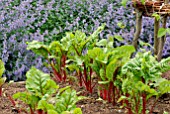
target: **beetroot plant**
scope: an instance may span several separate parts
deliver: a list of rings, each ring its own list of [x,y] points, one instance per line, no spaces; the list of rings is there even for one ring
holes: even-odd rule
[[[92,69],[90,65],[93,61],[87,54],[87,51],[90,49],[94,48],[99,38],[98,37],[99,33],[104,29],[105,25],[104,23],[103,25],[98,28],[94,33],[89,36],[86,36],[86,34],[80,31],[76,31],[75,34],[71,33],[66,33],[68,34],[67,37],[69,36],[71,43],[71,55],[73,56],[69,56],[69,58],[68,62],[72,62],[72,64],[70,64],[69,63],[68,68],[76,71],[79,77],[79,85],[82,86],[84,84],[85,87],[88,92],[92,93],[93,87],[96,85],[92,83]]]
[[[58,82],[65,81],[67,77],[66,66],[67,53],[69,52],[70,44],[70,43],[66,37],[64,38],[60,41],[53,41],[50,45],[46,45],[42,42],[35,41],[29,42],[27,48],[28,50],[32,50],[35,53],[42,56],[46,59],[47,62],[48,60],[49,65],[46,65],[48,66],[46,67],[51,66],[52,71],[54,76],[54,79]]]
[[[137,114],[135,113],[142,114],[146,114],[147,111],[145,110],[147,109],[146,105],[149,98],[155,95],[157,100],[162,94],[166,93],[170,92],[170,81],[167,80],[162,78],[161,75],[162,73],[167,71],[170,70],[170,64],[169,66],[170,58],[164,59],[159,62],[156,59],[156,58],[151,55],[151,52],[138,52],[137,55],[123,66],[121,72],[122,74],[120,78],[122,79],[122,86],[123,96],[119,99],[120,101],[122,100],[124,101],[124,105],[128,110],[128,114]],[[156,103],[156,101],[149,110],[149,113],[151,114]]]
[[[100,47],[96,47],[88,51],[88,55],[93,61],[93,63],[91,65],[92,69],[94,70],[98,77],[99,89],[99,93],[101,97],[105,100],[108,100],[108,102],[112,102],[115,106],[116,100],[116,94],[118,98],[119,92],[119,88],[115,86],[119,86],[115,83],[117,82],[117,77],[119,73],[120,69],[130,58],[130,56],[135,50],[133,46],[128,45],[115,48],[113,46],[114,41],[113,37],[109,37],[111,38],[101,40],[95,44]],[[120,37],[114,37],[117,38],[119,40]]]
[[[3,74],[5,70],[4,64],[0,59],[0,96],[2,96],[2,86],[5,82],[5,79],[7,78],[3,78],[2,75]]]
[[[80,85],[82,86],[84,81],[84,83],[88,91],[92,91],[91,86],[89,88],[90,82],[89,77],[87,73],[88,72],[87,69],[89,69],[85,62],[84,51],[90,48],[94,47],[94,44],[97,39],[98,41],[98,36],[100,32],[104,29],[104,24],[96,30],[93,34],[88,37],[84,33],[80,31],[76,31],[75,33],[68,32],[65,37],[64,37],[59,41],[53,41],[50,45],[46,45],[42,42],[34,41],[27,43],[28,44],[27,48],[28,50],[32,50],[35,53],[42,56],[48,61],[49,65],[46,66],[50,66],[54,75],[56,81],[58,82],[65,81],[67,77],[67,67],[68,69],[72,69],[77,70],[80,78]],[[69,64],[70,65],[67,64],[71,62],[71,65]],[[76,59],[76,63],[75,61]],[[73,67],[74,65],[74,69]]]
[[[56,112],[53,114],[61,114],[65,112],[66,111],[70,112],[71,111],[76,112],[76,110],[78,110],[80,112],[82,111],[79,109],[76,109],[76,107],[75,103],[83,98],[82,96],[78,97],[75,90],[71,90],[70,87],[66,87],[64,88],[58,89],[59,87],[56,83],[56,82],[51,79],[49,74],[44,73],[41,71],[33,67],[27,72],[26,77],[27,77],[26,84],[26,89],[28,89],[24,92],[19,92],[13,95],[14,100],[15,99],[18,99],[22,101],[29,106],[29,111],[25,110],[24,111],[31,114],[47,114],[47,112],[49,112],[48,114],[52,114],[52,112]],[[18,108],[18,111],[21,112],[24,110],[22,108]],[[75,114],[77,113],[72,113]]]

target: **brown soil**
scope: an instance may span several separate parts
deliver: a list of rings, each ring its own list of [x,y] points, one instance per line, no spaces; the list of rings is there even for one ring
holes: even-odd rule
[[[95,90],[95,91],[92,95],[86,94],[87,97],[88,95],[88,99],[82,100],[77,103],[77,106],[81,108],[83,112],[83,114],[126,114],[126,110],[124,109],[120,109],[119,106],[114,106],[110,103],[105,102],[101,100],[96,100],[99,98],[97,92],[97,90]],[[7,84],[7,83],[3,85],[3,93],[4,93],[2,97],[0,97],[0,114],[18,114],[15,108],[10,101],[8,96],[12,95],[17,92],[25,91],[25,82],[13,82],[15,83]],[[155,107],[154,108],[154,113],[152,114],[163,114],[164,111],[168,112],[170,114],[170,95],[168,94],[163,96],[159,99]],[[75,85],[72,87],[78,91],[84,90],[82,88],[76,85]],[[151,104],[155,101],[155,98],[151,98],[148,104],[148,108],[150,108]],[[69,85],[67,84],[60,84],[61,88],[63,86]],[[18,103],[24,107],[27,107],[22,104],[22,103]],[[25,114],[24,112],[20,114]]]

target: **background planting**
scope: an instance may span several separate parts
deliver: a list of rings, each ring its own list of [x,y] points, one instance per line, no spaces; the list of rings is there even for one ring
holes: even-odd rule
[[[105,30],[100,34],[100,38],[106,38],[111,35],[121,35],[124,39],[122,43],[115,41],[114,45],[119,46],[123,44],[130,44],[132,40],[135,29],[135,16],[133,13],[133,9],[129,2],[126,8],[121,6],[120,0],[64,0],[23,0],[25,1],[19,0],[0,0],[0,59],[2,59],[5,64],[6,71],[5,75],[8,79],[21,80],[25,79],[24,75],[29,68],[33,65],[41,69],[46,72],[49,70],[43,67],[43,61],[41,57],[37,57],[30,51],[26,50],[26,42],[34,40],[43,41],[47,44],[54,40],[59,40],[64,36],[66,31],[74,31],[78,29],[86,33],[86,34],[90,34],[99,27],[102,23],[106,23]],[[146,42],[153,44],[153,19],[144,17],[143,20],[143,26],[142,33],[140,39]],[[167,40],[164,49],[163,54],[164,58],[170,55],[170,37],[168,35]],[[170,23],[166,25],[169,27]]]

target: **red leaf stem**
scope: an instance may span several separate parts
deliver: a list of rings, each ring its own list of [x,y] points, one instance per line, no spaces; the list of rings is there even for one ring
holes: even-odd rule
[[[103,92],[103,99],[106,100],[107,98],[107,94],[108,90],[106,89],[104,89]]]
[[[112,93],[113,91],[112,100],[113,100],[112,103],[114,107],[116,103],[115,104],[116,100],[115,102],[115,86],[113,84],[113,86]]]
[[[82,80],[82,74],[80,69],[79,72],[79,82],[80,86],[82,86],[82,82],[83,78]]]
[[[67,58],[65,54],[63,55],[62,56],[62,62],[61,60],[62,64],[62,71],[64,76],[63,79],[65,81],[67,77],[66,70],[65,71],[66,62],[66,58]]]
[[[146,98],[146,94],[144,92],[142,95],[142,102],[143,100],[142,104],[143,108],[142,110],[142,114],[146,114],[146,105],[147,101]]]
[[[55,76],[57,80],[57,81],[61,82],[62,81],[62,77],[61,76],[57,71],[53,65],[51,64],[52,69]]]
[[[131,107],[128,100],[125,100],[126,106],[126,107],[128,110],[128,114],[133,114],[131,108]],[[130,96],[127,92],[126,95],[127,98]]]
[[[135,98],[134,96],[135,104],[135,109],[137,114],[138,114],[139,108],[138,110],[139,104],[139,103],[136,96]]]
[[[113,85],[113,83],[111,81],[109,84],[108,97],[108,102],[112,102],[112,98],[111,97],[113,93],[112,91]]]
[[[0,88],[0,98],[2,95],[2,85]]]
[[[29,106],[30,110],[30,114],[34,114],[34,112],[31,106]]]
[[[43,114],[43,110],[39,109],[37,111],[38,114]]]

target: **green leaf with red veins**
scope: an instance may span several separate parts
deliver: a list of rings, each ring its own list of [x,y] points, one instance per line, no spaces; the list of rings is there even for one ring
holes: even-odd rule
[[[46,94],[50,94],[56,92],[56,88],[57,90],[59,86],[57,86],[55,82],[52,80],[51,79],[49,74],[43,73],[43,72],[39,70],[34,67],[32,67],[26,74],[27,79],[26,82],[26,89],[33,94],[35,94],[35,95],[40,97],[40,98]]]

